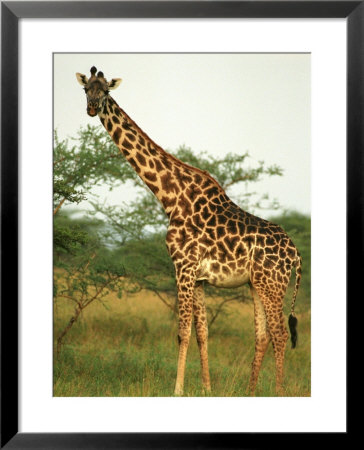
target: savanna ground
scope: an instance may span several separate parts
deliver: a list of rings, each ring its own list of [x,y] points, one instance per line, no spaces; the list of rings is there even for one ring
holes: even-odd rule
[[[177,338],[177,316],[165,306],[155,294],[145,291],[120,299],[111,293],[104,304],[96,302],[84,311],[70,331],[58,357],[54,354],[54,396],[76,397],[173,396],[177,364],[178,349]],[[226,313],[218,318],[211,328],[209,334],[209,355],[212,395],[217,397],[234,396],[246,396],[252,359],[254,354],[254,325],[252,300],[244,303],[234,303],[226,305]],[[300,292],[296,302],[299,335],[297,348],[292,349],[288,340],[285,361],[285,396],[310,396],[310,318],[309,299],[304,298],[306,292]],[[185,396],[202,396],[199,353],[193,330],[187,360],[185,383]],[[271,344],[264,359],[257,386],[256,396],[275,396],[275,364]],[[66,302],[56,302],[54,308],[54,337],[58,335],[72,315],[73,305]],[[285,312],[288,317],[292,288],[289,288],[285,301]],[[211,299],[207,298],[207,302],[216,301]]]

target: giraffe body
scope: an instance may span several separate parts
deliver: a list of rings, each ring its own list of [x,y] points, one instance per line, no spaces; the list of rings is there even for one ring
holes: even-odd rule
[[[301,276],[301,258],[294,244],[282,228],[270,222],[245,212],[231,201],[217,181],[207,172],[184,163],[166,152],[149,138],[116,103],[108,91],[120,85],[121,79],[112,79],[109,83],[93,66],[90,79],[81,74],[76,74],[78,81],[84,86],[87,96],[87,111],[90,116],[97,115],[115,143],[140,177],[144,181],[161,203],[169,219],[166,241],[167,248],[175,268],[178,293],[179,317],[179,329],[178,333],[179,351],[175,395],[182,395],[186,360],[193,320],[195,326],[201,361],[203,387],[207,392],[211,389],[209,376],[207,343],[208,331],[203,285],[205,281],[217,287],[238,287],[249,283],[254,303],[255,343],[255,353],[249,387],[254,393],[261,364],[268,345],[272,341],[276,363],[276,384],[278,393],[282,393],[284,351],[288,335],[283,314],[283,300],[290,279],[292,268],[296,268],[296,281],[291,308],[290,325],[293,347],[296,321],[294,314],[294,305]]]

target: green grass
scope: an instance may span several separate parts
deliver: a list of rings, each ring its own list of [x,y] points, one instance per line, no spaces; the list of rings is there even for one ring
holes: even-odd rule
[[[112,295],[108,300],[109,309],[105,309],[100,303],[90,305],[68,333],[59,356],[54,358],[54,396],[78,397],[137,396],[173,396],[177,364],[178,347],[177,340],[177,318],[152,293],[144,292],[121,301]],[[209,355],[212,396],[246,396],[254,350],[254,330],[253,307],[252,303],[229,305],[229,314],[216,320],[209,333]],[[298,296],[297,305],[299,339],[297,348],[292,351],[288,341],[285,363],[285,396],[310,396],[310,309],[306,306],[309,302],[303,294]],[[197,346],[193,333],[190,344],[185,375],[185,396],[202,396],[199,355]],[[257,386],[256,396],[275,396],[275,366],[271,345],[264,359]],[[55,339],[72,314],[72,305],[59,302],[54,308],[54,331]],[[286,305],[289,310],[290,294],[287,294]]]

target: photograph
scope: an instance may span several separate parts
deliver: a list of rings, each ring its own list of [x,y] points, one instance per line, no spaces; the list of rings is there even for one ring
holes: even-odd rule
[[[53,397],[311,397],[311,53],[57,53],[53,53]]]

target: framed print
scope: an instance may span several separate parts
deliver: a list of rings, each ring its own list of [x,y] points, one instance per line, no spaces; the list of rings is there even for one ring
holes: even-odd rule
[[[220,448],[262,446],[267,439],[291,440],[294,432],[304,440],[336,432],[336,440],[348,437],[347,384],[347,305],[361,267],[353,256],[362,240],[363,46],[363,3],[359,2],[220,2],[2,2],[2,151],[1,418],[1,445],[5,448],[141,448],[152,446]],[[255,307],[237,301],[234,291],[225,290],[223,296],[208,289],[207,313],[192,292],[193,309],[188,309],[189,273],[195,283],[230,287],[250,282]],[[178,210],[192,230],[203,229],[210,233],[188,261],[181,251],[192,247],[172,216]],[[241,224],[255,242],[240,249],[251,257],[245,280],[233,228]],[[173,266],[159,234],[165,227],[159,204],[174,220],[167,242]],[[184,330],[191,326],[194,314],[197,343],[190,344],[183,392],[186,351]],[[210,258],[195,256],[211,241],[225,241]],[[260,370],[264,330],[271,345]],[[210,326],[210,372],[207,367],[206,320]],[[284,304],[284,317],[277,309],[293,271]],[[190,210],[190,198],[201,199],[200,212]],[[206,204],[214,208],[229,208],[230,216],[209,211]],[[285,325],[289,315],[290,338],[285,352]],[[220,223],[221,214],[230,224],[230,236]],[[265,286],[273,284],[269,296],[259,283],[263,276]],[[276,218],[277,226],[255,217]],[[180,274],[178,295],[173,281]],[[266,303],[274,291],[275,305]],[[148,298],[148,309],[137,306]],[[145,183],[160,203],[144,189]],[[270,243],[269,236],[285,245]],[[247,320],[247,332],[239,326]]]

